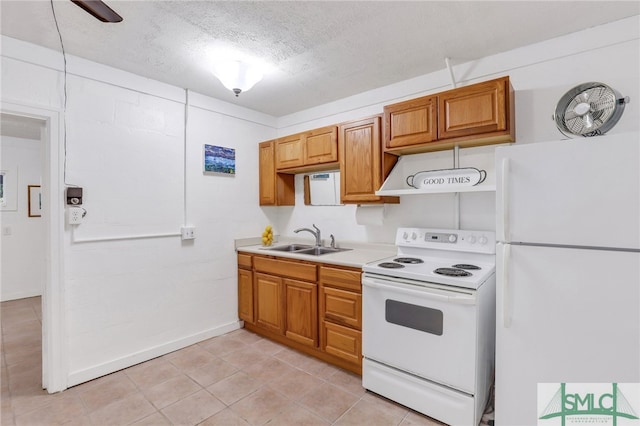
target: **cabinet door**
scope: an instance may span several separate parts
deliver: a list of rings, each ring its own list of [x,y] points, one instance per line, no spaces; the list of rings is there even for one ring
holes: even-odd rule
[[[440,93],[438,97],[439,119],[438,138],[443,139],[473,135],[478,135],[507,130],[508,120],[508,90],[509,85],[508,78],[506,77]]]
[[[276,170],[299,167],[304,164],[304,148],[303,144],[304,140],[302,134],[298,134],[276,139],[275,148]]]
[[[313,283],[284,279],[286,312],[286,322],[285,335],[290,339],[309,346],[318,347],[318,324],[317,301],[317,285]]]
[[[350,328],[334,324],[328,321],[323,321],[321,329],[322,337],[322,348],[325,352],[346,360],[357,365],[361,365],[362,352],[361,343],[361,332]]]
[[[437,131],[437,97],[434,96],[430,97],[424,97],[384,107],[385,129],[385,145],[386,149],[391,149],[426,143],[437,140],[438,136]]]
[[[304,166],[310,165],[335,162],[338,162],[338,152],[337,129],[335,126],[331,126],[314,130],[306,133],[304,144]]]
[[[275,141],[267,141],[259,144],[259,205],[295,205],[295,198],[294,175],[276,173],[275,164]]]
[[[259,199],[260,205],[276,205],[276,184],[275,161],[275,154],[274,141],[267,141],[259,144]]]
[[[238,269],[238,312],[239,318],[247,322],[254,323],[253,275],[252,270],[242,269]]]
[[[376,116],[367,119],[344,123],[339,128],[338,138],[340,165],[341,203],[345,204],[352,203],[399,203],[399,197],[384,197],[376,196],[375,192],[380,188],[385,178],[383,173],[382,162],[381,131],[380,132],[381,116]]]
[[[255,273],[255,280],[256,324],[270,331],[281,334],[284,334],[284,299],[282,279],[277,277],[259,273]]]

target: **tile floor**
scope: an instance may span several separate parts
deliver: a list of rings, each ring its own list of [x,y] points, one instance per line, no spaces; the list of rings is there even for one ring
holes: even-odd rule
[[[1,407],[0,424],[4,426],[41,425],[241,425],[442,425],[435,421],[361,388],[360,377],[262,338],[245,330],[239,330],[203,342],[52,395],[41,389],[41,299],[36,297],[0,303],[0,314],[2,322]]]

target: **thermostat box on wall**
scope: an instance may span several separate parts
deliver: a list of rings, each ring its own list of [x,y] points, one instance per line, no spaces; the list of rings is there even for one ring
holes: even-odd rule
[[[80,205],[82,204],[82,200],[83,190],[81,187],[67,187],[66,190],[66,201],[67,205]]]

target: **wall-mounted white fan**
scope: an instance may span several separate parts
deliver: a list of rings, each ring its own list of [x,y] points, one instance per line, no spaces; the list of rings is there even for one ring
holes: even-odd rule
[[[558,102],[553,118],[559,130],[568,137],[581,136],[594,136],[603,134],[610,130],[619,120],[624,110],[625,104],[629,102],[629,97],[623,97],[616,91],[603,83],[595,82],[589,82],[577,86],[568,91]]]

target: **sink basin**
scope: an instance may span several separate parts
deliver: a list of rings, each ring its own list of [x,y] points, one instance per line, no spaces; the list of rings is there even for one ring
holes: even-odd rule
[[[291,245],[286,245],[274,247],[264,247],[261,249],[265,250],[269,250],[287,252],[296,252],[300,250],[309,249],[313,248],[315,247],[309,245],[295,244],[289,244]]]
[[[303,254],[319,256],[320,255],[340,252],[350,250],[352,249],[333,248],[327,247],[312,247],[312,248],[300,250],[296,251],[297,254]]]
[[[299,244],[291,244],[289,245],[285,245],[273,247],[263,247],[260,249],[264,250],[284,252],[288,252],[298,254],[304,254],[317,256],[326,254],[335,253],[352,249],[337,248],[325,247],[318,247],[309,245]]]

